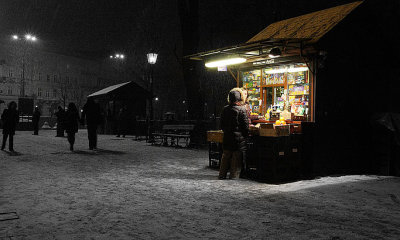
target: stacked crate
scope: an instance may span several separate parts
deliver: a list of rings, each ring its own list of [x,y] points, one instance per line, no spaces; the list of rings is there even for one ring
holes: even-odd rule
[[[291,181],[297,179],[300,173],[301,149],[301,135],[289,135],[291,136],[271,137],[253,137],[254,146],[253,151],[257,151],[251,155],[256,158],[256,177],[258,181],[273,183]]]

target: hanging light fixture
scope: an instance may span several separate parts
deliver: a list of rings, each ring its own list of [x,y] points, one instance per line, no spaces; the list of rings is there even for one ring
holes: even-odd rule
[[[218,60],[212,61],[205,63],[205,66],[209,68],[219,67],[231,65],[238,64],[246,62],[246,59],[241,57],[236,57],[234,58],[230,58]]]
[[[269,57],[271,58],[275,58],[281,56],[282,53],[281,52],[280,48],[276,47],[274,48],[272,48],[269,53]]]

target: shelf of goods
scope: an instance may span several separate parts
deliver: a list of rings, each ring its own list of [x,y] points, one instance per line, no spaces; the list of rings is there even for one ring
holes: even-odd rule
[[[255,71],[244,72],[243,75],[243,87],[247,89],[248,91],[248,96],[249,102],[252,112],[259,112],[260,110],[260,88],[261,74],[261,70],[253,70]]]

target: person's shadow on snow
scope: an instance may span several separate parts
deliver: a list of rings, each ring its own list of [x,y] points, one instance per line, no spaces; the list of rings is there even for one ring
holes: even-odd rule
[[[118,151],[103,149],[97,149],[95,150],[86,150],[88,151],[82,150],[76,150],[71,153],[77,154],[86,155],[122,155],[127,153],[122,151]]]
[[[11,151],[1,150],[10,156],[19,156],[24,155],[22,153],[14,151]]]

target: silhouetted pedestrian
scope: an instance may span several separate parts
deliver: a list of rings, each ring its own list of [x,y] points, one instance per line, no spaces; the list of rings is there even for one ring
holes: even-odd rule
[[[68,109],[65,114],[65,129],[67,133],[68,143],[69,141],[70,146],[70,150],[73,151],[74,150],[75,136],[75,135],[78,131],[80,118],[79,117],[79,113],[75,104],[73,103],[69,103],[68,108]]]
[[[32,119],[33,128],[34,132],[33,135],[38,135],[39,127],[39,122],[41,114],[38,107],[35,107],[35,108]]]
[[[121,134],[123,138],[124,137],[125,137],[127,132],[129,119],[129,114],[126,106],[125,106],[121,108],[118,115],[117,124],[117,137],[120,137]]]
[[[8,137],[9,139],[9,150],[14,153],[13,142],[13,137],[15,134],[16,126],[19,120],[19,115],[16,102],[13,101],[9,103],[8,108],[4,110],[2,116],[1,114],[1,119],[3,123],[3,138],[1,150],[4,150],[6,143]]]
[[[56,137],[64,137],[65,123],[65,114],[66,114],[64,110],[61,106],[58,106],[58,110],[55,114],[57,118],[57,132]]]
[[[92,150],[97,148],[97,129],[98,125],[102,123],[103,117],[101,114],[101,110],[99,104],[95,102],[92,98],[88,98],[86,103],[83,108],[81,122],[82,120],[82,124],[84,124],[86,119],[87,130],[88,132],[89,145],[89,149]]]

